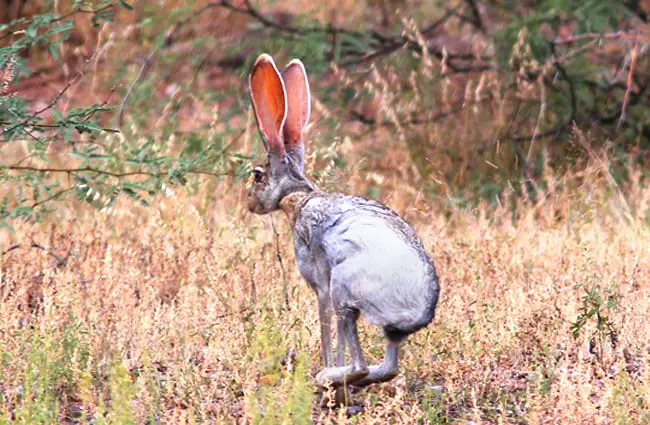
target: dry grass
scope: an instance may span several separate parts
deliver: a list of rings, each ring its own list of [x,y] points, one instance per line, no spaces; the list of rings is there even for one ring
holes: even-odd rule
[[[266,423],[345,422],[345,410],[320,409],[310,380],[318,368],[319,341],[315,298],[301,279],[294,264],[287,225],[279,213],[272,218],[279,233],[279,251],[268,219],[248,215],[242,208],[243,185],[231,182],[207,183],[194,195],[171,189],[148,209],[125,202],[104,213],[75,203],[40,224],[18,224],[14,233],[3,233],[2,251],[15,244],[23,245],[2,256],[2,284],[0,306],[2,412],[6,418],[34,415],[39,403],[55,411],[60,422],[83,414],[113,423],[190,423],[249,423],[266,418]],[[646,423],[650,420],[648,363],[650,334],[650,234],[646,220],[650,191],[639,187],[630,201],[636,214],[627,219],[611,212],[621,205],[607,194],[606,182],[594,168],[579,187],[572,183],[578,176],[567,176],[550,197],[536,207],[504,205],[493,210],[455,211],[445,220],[436,208],[414,200],[406,189],[394,193],[393,202],[412,205],[405,213],[417,229],[438,266],[443,292],[435,323],[412,337],[404,347],[399,378],[354,395],[366,411],[353,419],[359,423],[450,423],[460,419],[482,423]],[[571,327],[582,311],[584,290],[580,285],[620,296],[617,307],[601,307],[616,333],[616,344],[594,337],[597,321],[589,319],[574,340]],[[363,327],[363,344],[371,361],[382,356],[379,331]],[[33,241],[52,251],[28,248]],[[68,261],[59,267],[52,253]],[[277,257],[279,252],[285,268],[284,276]],[[443,394],[431,389],[443,385]]]
[[[456,208],[450,194],[478,175],[477,168],[511,167],[500,141],[481,147],[494,155],[476,156],[477,146],[468,143],[504,126],[498,80],[488,81],[485,89],[474,76],[462,81],[444,78],[441,94],[425,85],[420,93],[437,93],[443,105],[461,100],[472,77],[477,102],[484,98],[478,87],[495,94],[491,103],[463,110],[460,117],[403,130],[398,122],[379,131],[345,119],[348,112],[329,108],[324,88],[316,86],[308,165],[310,172],[326,170],[318,182],[321,187],[377,196],[404,215],[417,230],[436,264],[443,288],[436,320],[405,343],[397,379],[353,395],[363,412],[349,419],[345,409],[320,408],[312,377],[319,369],[319,339],[316,300],[295,267],[289,227],[281,213],[266,218],[246,213],[244,182],[201,179],[192,188],[169,187],[146,208],[121,197],[111,209],[98,210],[77,201],[61,202],[41,223],[13,222],[14,230],[0,229],[0,423],[91,423],[95,424],[220,423],[497,424],[625,424],[650,423],[650,190],[640,177],[641,170],[629,166],[630,183],[619,187],[610,174],[605,156],[583,144],[591,159],[561,176],[547,169],[538,180],[547,184],[534,205],[506,191],[493,206],[483,202],[475,208]],[[209,65],[190,82],[192,43],[177,42],[178,61],[158,61],[147,84],[152,86],[149,103],[132,101],[127,118],[129,143],[149,135],[171,157],[178,146],[161,136],[165,119],[178,121],[178,131],[203,131],[198,122],[216,121],[211,131],[221,133],[226,125],[219,116],[229,105],[213,105],[203,92],[230,86],[245,88],[241,74]],[[103,101],[118,67],[126,75],[118,83],[129,86],[152,47],[135,43],[169,27],[164,19],[149,27],[136,24],[145,13],[145,2],[136,3],[137,19],[104,26],[98,35],[90,26],[77,35],[85,55],[99,45],[109,46],[63,108],[85,101]],[[365,115],[388,120],[414,105],[427,108],[426,99],[402,97],[392,91],[400,77],[389,62],[358,76],[340,69],[324,74],[321,81],[337,86],[369,85],[370,99],[361,99],[359,108]],[[241,17],[217,9],[199,19],[188,37],[222,30],[207,44],[216,52],[239,41],[245,26]],[[344,0],[308,11],[310,16],[344,25],[371,12]],[[223,136],[233,152],[249,153],[254,142],[252,117],[240,114],[227,123],[244,136]],[[384,351],[379,330],[363,325],[362,342],[369,361],[379,361]],[[26,157],[18,141],[2,148],[2,161]],[[53,164],[75,166],[75,161],[50,146],[47,159]],[[348,166],[335,168],[329,148],[343,155]],[[111,62],[118,51],[130,59],[126,67]],[[414,155],[409,144],[428,146],[430,151]],[[0,189],[2,195],[16,191],[6,180]],[[423,158],[423,164],[408,165],[410,156]],[[344,138],[333,148],[330,143],[334,136]],[[54,83],[46,89],[55,92],[61,87]],[[40,87],[33,96],[46,97]],[[483,163],[487,156],[497,165]]]

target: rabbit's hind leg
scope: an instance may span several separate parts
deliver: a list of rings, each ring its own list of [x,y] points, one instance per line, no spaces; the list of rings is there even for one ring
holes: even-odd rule
[[[374,365],[369,367],[369,373],[363,378],[352,383],[353,387],[364,387],[374,383],[386,382],[392,380],[398,373],[398,368],[399,342],[393,340],[387,339],[385,350],[385,356],[383,362],[379,365]]]

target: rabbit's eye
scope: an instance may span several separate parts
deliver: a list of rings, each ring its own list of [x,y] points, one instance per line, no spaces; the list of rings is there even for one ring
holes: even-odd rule
[[[257,167],[253,169],[253,174],[255,183],[259,183],[262,182],[264,175],[264,171],[261,167]]]

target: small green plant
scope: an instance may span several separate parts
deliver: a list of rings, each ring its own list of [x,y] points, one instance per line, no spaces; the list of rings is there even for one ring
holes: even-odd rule
[[[296,354],[289,351],[279,329],[273,326],[272,320],[267,317],[255,330],[254,340],[251,348],[251,352],[257,367],[259,382],[257,389],[248,400],[248,407],[253,424],[257,425],[272,424],[311,424],[312,394],[312,389],[309,378],[309,360],[307,355],[303,353]]]
[[[72,314],[64,329],[46,327],[36,328],[31,335],[15,334],[16,338],[21,339],[22,355],[26,360],[22,368],[4,354],[4,349],[0,347],[0,359],[4,360],[0,366],[0,378],[12,378],[4,382],[11,383],[5,398],[0,398],[0,411],[12,405],[14,409],[14,420],[10,423],[27,424],[54,424],[59,422],[59,413],[78,389],[79,378],[88,367],[90,349],[87,341],[88,335]],[[5,417],[1,422],[9,419]]]
[[[650,403],[647,398],[638,382],[634,382],[625,371],[620,371],[615,378],[615,385],[612,391],[611,397],[609,404],[615,419],[615,424],[620,425],[630,425],[636,423],[641,423],[645,424],[650,423]],[[629,416],[630,411],[637,411],[641,421],[637,422]]]
[[[581,302],[580,313],[571,326],[573,336],[576,340],[580,335],[588,323],[593,323],[596,329],[589,338],[590,350],[598,359],[602,359],[603,354],[605,347],[608,343],[613,348],[617,345],[618,333],[611,318],[611,316],[617,309],[621,296],[613,286],[606,288],[603,294],[597,285],[594,285],[589,288],[583,284],[577,285],[585,290]]]
[[[113,363],[110,372],[109,385],[111,401],[108,411],[108,424],[113,425],[127,425],[135,423],[135,415],[133,410],[132,403],[137,393],[135,384],[131,380],[129,372],[124,365],[117,361]]]
[[[445,395],[441,392],[441,388],[426,388],[420,398],[421,402],[421,407],[426,415],[426,420],[424,420],[420,423],[435,425],[444,425],[450,422],[445,406]]]

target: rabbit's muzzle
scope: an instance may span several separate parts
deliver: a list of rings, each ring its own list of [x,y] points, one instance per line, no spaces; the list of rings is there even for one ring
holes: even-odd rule
[[[247,206],[249,211],[253,213],[263,215],[261,214],[266,214],[270,212],[265,206],[260,198],[254,184],[249,190],[247,202]]]
[[[258,203],[254,193],[254,189],[252,188],[249,190],[247,202],[248,210],[253,213],[259,214],[263,213],[261,211],[261,205]]]

